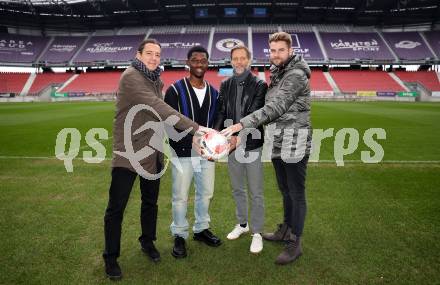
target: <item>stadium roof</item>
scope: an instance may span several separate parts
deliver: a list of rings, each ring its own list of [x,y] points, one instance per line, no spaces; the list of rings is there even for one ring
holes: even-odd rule
[[[303,23],[326,24],[344,24],[386,26],[396,25],[429,24],[433,26],[440,20],[440,5],[438,0],[296,0],[292,1],[282,0],[250,0],[246,1],[230,0],[59,0],[0,0],[0,26],[7,27],[36,27],[42,30],[48,29],[89,30],[104,28],[116,28],[126,26],[181,25],[196,24],[232,24]]]
[[[87,2],[87,0],[0,0],[0,2],[13,3],[20,3],[27,2],[27,4],[38,5],[58,5],[58,2],[68,4],[74,4],[83,2]]]

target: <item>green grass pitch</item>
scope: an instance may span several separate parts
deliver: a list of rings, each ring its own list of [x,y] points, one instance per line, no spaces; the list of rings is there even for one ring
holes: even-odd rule
[[[307,182],[308,208],[303,244],[304,255],[294,264],[279,267],[273,263],[283,245],[265,242],[263,252],[256,256],[249,252],[251,238],[248,234],[235,241],[226,241],[226,236],[235,224],[235,206],[232,196],[225,163],[216,163],[215,193],[210,208],[213,232],[221,237],[224,243],[220,248],[211,248],[188,239],[188,258],[176,261],[171,255],[173,241],[169,231],[171,220],[171,176],[168,170],[162,179],[159,201],[158,236],[157,246],[163,256],[160,264],[153,264],[141,251],[137,241],[140,230],[139,220],[140,196],[137,183],[132,193],[124,219],[120,262],[124,275],[122,284],[438,284],[440,277],[440,247],[438,239],[440,229],[440,104],[380,102],[313,102],[312,119],[314,129],[329,129],[356,128],[361,138],[358,149],[344,158],[348,162],[342,167],[337,167],[334,161],[334,137],[323,140],[320,157],[325,162],[309,163]],[[97,164],[87,164],[82,159],[82,150],[90,150],[83,139],[89,128],[106,128],[111,136],[114,106],[112,102],[94,103],[36,103],[0,104],[0,284],[107,284],[101,256],[103,247],[103,216],[108,196],[107,192],[110,180],[110,160]],[[80,155],[73,161],[74,173],[67,173],[62,161],[53,158],[57,133],[63,128],[77,128],[82,135]],[[282,218],[282,205],[271,163],[265,164],[265,230],[272,230]],[[384,150],[383,162],[376,164],[360,163],[361,151],[370,150],[362,141],[362,134],[369,128],[383,128],[386,132],[386,140],[377,140]],[[188,219],[193,222],[193,191],[191,191]],[[107,148],[107,157],[111,156],[111,139],[102,142]]]

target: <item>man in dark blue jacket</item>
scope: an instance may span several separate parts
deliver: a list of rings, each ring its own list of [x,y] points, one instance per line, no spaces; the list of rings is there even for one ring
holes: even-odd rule
[[[195,222],[193,226],[194,239],[205,243],[210,246],[216,247],[221,244],[221,240],[211,233],[209,229],[210,216],[208,212],[210,203],[214,190],[215,166],[214,162],[199,157],[192,148],[193,135],[188,135],[177,142],[170,140],[170,144],[173,153],[172,174],[172,207],[173,221],[170,227],[171,232],[175,239],[172,255],[177,258],[182,258],[187,256],[185,241],[188,237],[188,231],[189,225],[186,217],[188,200],[188,194],[193,176],[195,183],[195,197],[194,202]],[[216,111],[218,92],[203,78],[208,68],[209,55],[205,48],[200,46],[195,46],[188,51],[187,64],[189,68],[189,77],[177,81],[168,88],[165,95],[165,102],[184,115],[200,125],[212,128]],[[176,165],[181,165],[180,170]]]

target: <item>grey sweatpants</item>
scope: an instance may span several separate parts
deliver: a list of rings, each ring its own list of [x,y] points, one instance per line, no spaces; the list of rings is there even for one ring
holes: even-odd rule
[[[238,223],[241,224],[248,223],[248,192],[250,197],[251,204],[250,221],[250,228],[253,233],[260,233],[263,231],[264,223],[264,207],[263,184],[263,165],[261,159],[262,147],[261,147],[245,153],[242,148],[239,148],[228,156],[228,168],[233,194],[236,204],[236,215]],[[249,157],[249,152],[252,153],[258,154],[258,158],[254,161],[249,163],[241,162],[240,157]],[[246,189],[246,181],[248,185],[248,191]]]

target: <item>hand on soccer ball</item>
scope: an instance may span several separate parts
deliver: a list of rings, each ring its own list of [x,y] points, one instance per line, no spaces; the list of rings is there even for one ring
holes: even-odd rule
[[[211,128],[206,127],[202,126],[199,126],[199,127],[196,132],[195,135],[196,136],[201,136],[207,133],[213,132],[217,132],[217,131]]]
[[[202,157],[208,160],[212,161],[221,159],[225,157],[229,154],[229,147],[230,145],[228,139],[217,131],[213,131],[206,133],[201,137],[199,142],[200,146],[200,153]]]
[[[230,153],[234,150],[240,145],[241,141],[240,137],[238,136],[231,136],[228,141],[229,141],[229,153]]]
[[[233,134],[238,132],[242,130],[243,129],[243,125],[240,123],[238,123],[233,125],[223,130],[219,133],[227,137],[229,137],[233,135]]]
[[[201,126],[200,125],[193,137],[192,145],[194,150],[198,153],[197,154],[206,159],[210,161],[215,161],[212,157],[208,155],[206,150],[204,146],[202,144],[202,140],[204,139],[205,135],[213,133],[217,134],[219,132],[215,130],[207,127]]]

